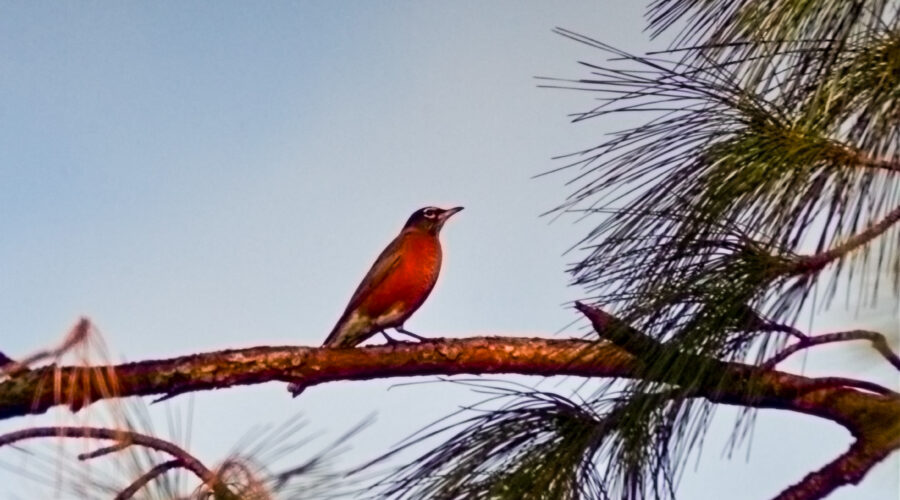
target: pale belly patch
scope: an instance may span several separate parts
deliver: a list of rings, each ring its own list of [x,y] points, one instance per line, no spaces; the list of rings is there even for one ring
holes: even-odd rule
[[[397,326],[401,324],[409,312],[407,308],[404,307],[403,303],[398,302],[387,311],[379,315],[373,322],[377,327],[382,328]]]

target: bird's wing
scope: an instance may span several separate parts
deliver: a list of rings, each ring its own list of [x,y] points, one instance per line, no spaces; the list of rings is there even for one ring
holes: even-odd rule
[[[337,340],[345,323],[371,290],[377,287],[392,271],[400,263],[401,255],[400,248],[402,244],[401,236],[397,236],[380,254],[353,294],[342,315],[325,341],[324,345],[329,345]]]
[[[361,282],[358,286],[351,298],[344,314],[355,309],[369,293],[388,277],[393,270],[400,262],[402,253],[400,249],[402,242],[400,237],[397,237],[384,249]]]

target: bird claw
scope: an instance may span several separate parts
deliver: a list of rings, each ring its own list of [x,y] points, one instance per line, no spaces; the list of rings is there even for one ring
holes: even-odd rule
[[[395,331],[412,337],[416,339],[421,342],[430,342],[430,339],[421,336],[407,330],[402,327],[395,327]]]
[[[401,342],[389,336],[385,331],[381,331],[380,333],[384,336],[387,341],[388,344],[393,346],[398,344]]]

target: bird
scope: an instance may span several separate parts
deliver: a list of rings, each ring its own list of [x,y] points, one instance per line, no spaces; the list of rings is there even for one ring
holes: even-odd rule
[[[380,254],[353,294],[343,313],[323,343],[323,347],[336,348],[352,348],[380,332],[391,345],[397,342],[384,331],[390,328],[423,341],[428,340],[405,329],[404,323],[424,303],[436,284],[442,263],[442,252],[439,235],[447,219],[464,209],[460,207],[445,209],[429,206],[415,211],[409,218],[400,232]],[[289,384],[288,389],[296,398],[307,386],[300,381]]]
[[[403,324],[424,303],[436,284],[442,264],[442,252],[439,235],[446,221],[453,215],[461,211],[463,207],[445,209],[429,206],[415,211],[408,219],[400,233],[384,249],[356,289],[343,313],[324,342],[324,347],[346,348],[355,346],[380,332],[390,344],[397,342],[384,331],[391,329],[422,341],[426,339],[405,329]]]

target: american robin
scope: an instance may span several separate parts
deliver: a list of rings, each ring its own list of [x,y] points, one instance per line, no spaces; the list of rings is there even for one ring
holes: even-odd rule
[[[414,212],[407,221],[400,233],[382,252],[357,288],[345,310],[323,345],[329,347],[354,347],[380,331],[390,343],[395,341],[385,333],[386,329],[393,328],[398,332],[423,340],[423,338],[404,329],[404,322],[423,304],[435,285],[440,271],[442,256],[439,233],[447,219],[464,208],[458,207],[447,209],[425,207]]]
[[[438,278],[442,259],[442,252],[438,236],[444,224],[449,217],[463,209],[458,207],[445,210],[437,207],[425,207],[413,213],[407,221],[400,233],[381,253],[354,293],[342,315],[322,346],[329,347],[354,347],[379,332],[391,343],[396,342],[384,331],[390,328],[421,340],[425,339],[405,329],[404,322],[421,306],[432,290]],[[293,382],[287,387],[295,398],[307,387],[301,382]]]

